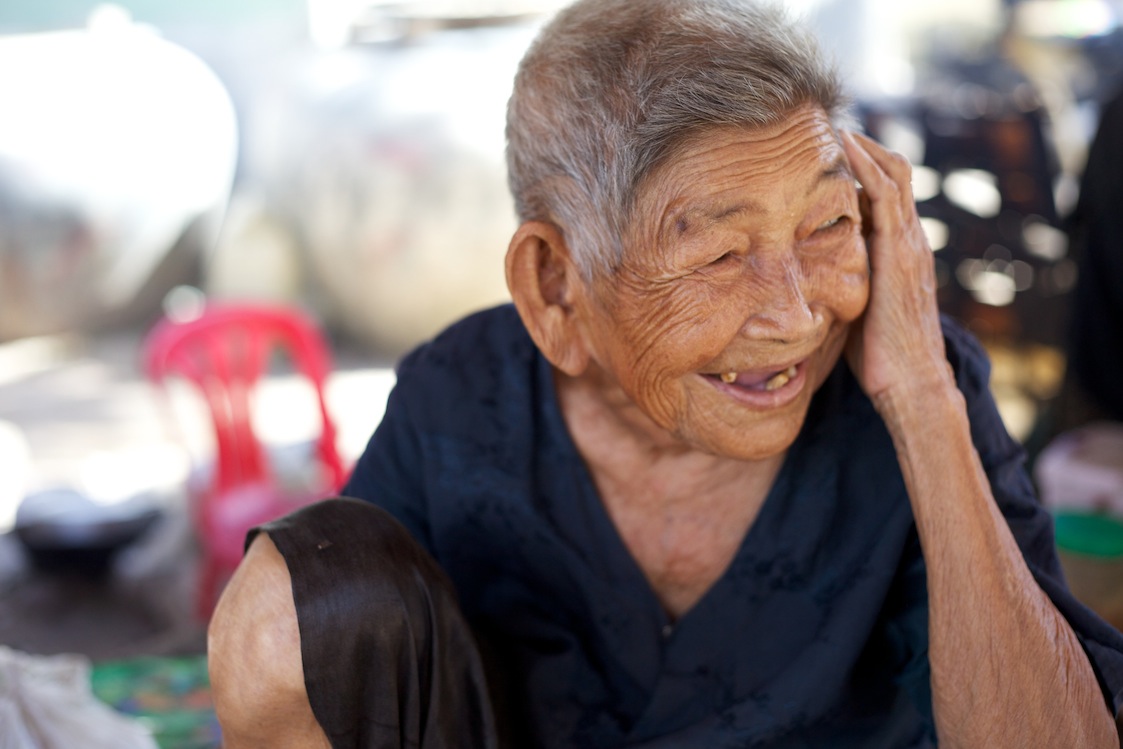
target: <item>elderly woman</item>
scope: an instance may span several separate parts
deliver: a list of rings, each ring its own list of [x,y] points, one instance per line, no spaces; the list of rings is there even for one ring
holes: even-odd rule
[[[470,316],[404,359],[385,416],[343,493],[366,501],[332,499],[262,529],[218,608],[210,635],[215,698],[229,747],[495,746],[586,747],[1117,747],[1113,713],[1123,695],[1123,638],[1075,601],[1066,589],[1053,551],[1050,520],[1033,498],[1018,445],[1006,434],[987,389],[987,364],[978,343],[937,313],[932,256],[917,221],[906,160],[839,126],[845,104],[838,82],[808,37],[776,11],[732,0],[581,0],[547,26],[521,63],[509,109],[509,175],[521,221],[506,258],[513,304]]]

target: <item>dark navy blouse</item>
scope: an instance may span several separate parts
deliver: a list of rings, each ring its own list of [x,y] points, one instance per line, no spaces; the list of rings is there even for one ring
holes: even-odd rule
[[[385,415],[343,493],[377,503],[395,515],[434,556],[454,581],[465,613],[506,681],[500,708],[533,735],[515,744],[548,747],[927,747],[935,744],[927,654],[927,599],[925,567],[903,481],[888,431],[843,362],[815,396],[804,426],[732,564],[700,601],[673,625],[611,522],[562,420],[549,363],[540,355],[511,305],[469,316],[402,360]],[[1091,659],[1110,705],[1123,699],[1123,637],[1077,602],[1066,589],[1055,555],[1050,518],[1035,500],[1019,446],[1006,433],[988,389],[988,362],[975,339],[945,319],[947,351],[968,405],[972,434],[996,498],[1036,579],[1073,627]]]

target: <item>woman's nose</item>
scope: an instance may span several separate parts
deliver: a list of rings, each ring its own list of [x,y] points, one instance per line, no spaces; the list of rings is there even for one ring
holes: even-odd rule
[[[804,273],[793,258],[773,265],[771,272],[759,267],[755,278],[751,279],[752,295],[748,301],[750,313],[742,329],[742,334],[755,340],[767,340],[787,342],[796,342],[815,335],[820,323],[820,315],[809,302],[805,293]]]

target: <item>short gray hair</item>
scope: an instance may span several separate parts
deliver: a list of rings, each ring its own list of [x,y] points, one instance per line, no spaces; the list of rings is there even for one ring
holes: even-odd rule
[[[507,113],[507,155],[509,182],[520,221],[543,220],[556,224],[563,232],[585,279],[608,272],[620,262],[632,207],[641,182],[690,138],[708,129],[727,126],[757,128],[775,124],[801,105],[816,104],[836,123],[846,116],[847,101],[837,70],[825,61],[813,36],[777,6],[745,0],[580,0],[559,13],[541,32],[520,63]]]

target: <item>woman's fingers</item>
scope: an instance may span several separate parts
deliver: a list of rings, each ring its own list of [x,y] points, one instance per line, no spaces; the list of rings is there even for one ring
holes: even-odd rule
[[[911,199],[911,189],[912,167],[908,160],[902,155],[887,149],[869,137],[853,131],[845,131],[850,138],[878,168],[885,176],[893,182],[903,196]]]
[[[869,216],[863,219],[873,225],[865,227],[867,237],[891,234],[903,228],[912,214],[909,182],[911,170],[906,161],[904,165],[896,163],[896,156],[865,138],[859,142],[854,133],[845,132],[842,139],[853,171],[862,187],[862,191],[869,201]]]
[[[888,150],[866,136],[844,130],[842,140],[850,161],[851,167],[862,188],[860,192],[870,204],[863,207],[863,222],[873,226],[864,225],[864,232],[868,239],[875,236],[894,237],[927,248],[927,243],[920,230],[911,188],[911,166],[906,158]]]
[[[872,273],[869,304],[861,323],[852,336],[849,354],[856,374],[868,394],[884,393],[890,388],[897,388],[913,373],[930,365],[933,355],[942,351],[935,296],[935,285],[931,254],[920,226],[911,190],[911,166],[905,158],[856,133],[844,132],[841,139],[855,177],[860,182],[859,203]]]
[[[887,172],[875,160],[867,148],[857,140],[856,135],[849,131],[844,131],[841,139],[855,177],[865,190],[867,195],[875,202],[890,197],[887,193],[892,192],[892,180]]]

